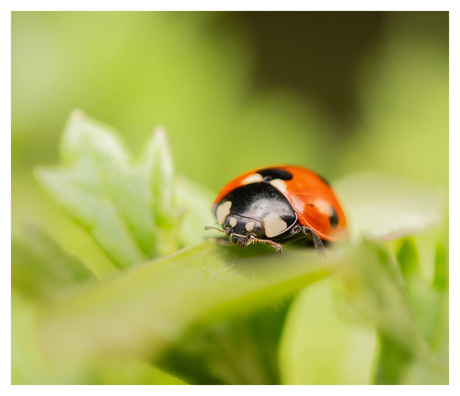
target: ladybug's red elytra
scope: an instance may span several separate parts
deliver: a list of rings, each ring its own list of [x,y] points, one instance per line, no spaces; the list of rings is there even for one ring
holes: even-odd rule
[[[255,170],[245,173],[231,181],[222,188],[214,202],[213,208],[218,223],[223,229],[215,228],[227,235],[231,243],[241,247],[245,247],[253,243],[264,243],[273,246],[278,252],[282,252],[281,244],[287,242],[295,242],[306,243],[312,240],[315,247],[318,251],[324,251],[324,241],[336,241],[347,236],[347,224],[345,216],[340,204],[329,183],[313,171],[297,166],[275,166],[267,168]]]

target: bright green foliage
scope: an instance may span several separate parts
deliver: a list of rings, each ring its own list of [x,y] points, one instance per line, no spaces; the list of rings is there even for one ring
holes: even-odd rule
[[[337,291],[339,279],[334,277],[320,282],[309,288],[305,288],[294,302],[287,318],[280,350],[280,356],[283,384],[365,384],[369,383],[371,376],[372,363],[374,359],[376,343],[376,334],[373,326],[356,320],[351,320],[344,314],[341,303],[343,296]]]
[[[148,238],[153,238],[153,222],[147,215],[149,207],[146,197],[149,186],[139,182],[142,178],[129,168],[129,158],[116,137],[102,128],[87,120],[81,112],[77,111],[72,114],[62,140],[61,147],[62,167],[55,170],[38,169],[38,175],[44,186],[48,189],[74,220],[78,221],[92,236],[117,267],[123,268],[145,259],[148,253],[142,249]]]
[[[12,268],[12,287],[33,298],[52,297],[57,291],[63,291],[75,284],[80,284],[95,280],[93,275],[78,258],[70,256],[65,252],[44,232],[31,224],[26,227],[27,243],[25,246],[18,243],[14,242],[12,246],[12,255],[13,259]]]
[[[299,383],[366,383],[370,380],[376,331],[378,343],[374,375],[376,383],[412,383],[422,369],[429,372],[431,381],[443,383],[445,378],[446,284],[445,257],[433,234],[383,243],[359,242],[363,236],[393,238],[410,230],[427,231],[440,222],[441,206],[436,194],[415,186],[404,188],[398,180],[377,175],[349,178],[336,185],[345,202],[352,200],[357,189],[368,206],[360,205],[360,210],[372,212],[374,202],[384,213],[360,227],[358,209],[349,214],[357,246],[344,246],[329,250],[326,259],[321,259],[315,251],[288,247],[282,256],[264,245],[241,250],[203,242],[152,262],[146,260],[202,238],[203,220],[210,222],[208,194],[183,177],[176,178],[166,134],[162,129],[155,132],[140,160],[132,164],[114,132],[78,112],[74,112],[65,131],[62,146],[62,166],[55,169],[40,169],[37,174],[51,195],[96,242],[119,268],[136,265],[129,271],[115,273],[99,284],[81,262],[70,257],[43,232],[32,227],[27,249],[15,245],[13,253],[13,288],[28,298],[45,296],[46,310],[35,312],[24,306],[23,297],[14,298],[36,322],[24,335],[21,329],[14,337],[19,345],[26,336],[38,359],[50,359],[48,371],[40,377],[29,376],[33,369],[15,375],[16,382],[89,383],[102,381],[111,366],[116,372],[121,356],[130,356],[134,371],[115,383],[135,382],[152,383],[145,361],[191,384],[256,384]],[[297,301],[297,314],[305,356],[297,357],[299,348],[287,331],[295,325],[292,318],[281,342],[290,303],[298,290],[338,272],[333,283],[321,283],[319,290],[336,290],[320,294],[315,303]],[[392,200],[381,206],[373,196],[375,183],[391,192]],[[391,232],[385,231],[389,218],[399,218]],[[323,365],[316,361],[321,353],[329,354]],[[431,211],[424,210],[426,202],[434,204]],[[21,347],[15,357],[29,353]],[[22,316],[18,307],[14,323]],[[293,362],[297,372],[287,369]]]
[[[433,287],[432,283],[425,282],[419,275],[421,271],[416,250],[411,247],[411,237],[403,240],[397,250],[397,260],[389,249],[366,243],[363,249],[355,255],[350,256],[350,261],[343,274],[342,288],[344,297],[352,309],[357,312],[374,325],[379,335],[380,349],[375,370],[375,382],[381,384],[420,383],[443,383],[447,378],[448,372],[444,346],[436,343],[447,343],[446,331],[447,327],[446,305],[448,296],[446,291],[440,292]],[[428,374],[427,378],[417,377],[417,371],[420,367]]]
[[[281,383],[278,358],[278,349],[287,313],[290,307],[289,300],[278,305],[267,307],[254,312],[246,313],[212,323],[207,322],[196,325],[187,332],[186,336],[168,350],[158,361],[158,365],[168,371],[176,374],[191,384],[277,384]]]
[[[99,246],[118,268],[125,268],[147,259],[172,253],[186,244],[178,239],[179,209],[186,215],[190,210],[190,205],[196,205],[193,197],[204,193],[193,190],[189,205],[188,200],[181,199],[182,208],[176,206],[174,167],[165,131],[160,128],[154,132],[140,160],[133,162],[118,138],[106,127],[90,119],[77,109],[72,113],[62,139],[61,146],[62,167],[55,169],[38,169],[37,174],[41,182],[72,218],[90,233]],[[203,221],[213,221],[209,210],[199,212],[203,220],[195,224],[195,230],[186,230],[189,235],[201,235]],[[177,195],[183,195],[183,185],[187,183],[182,176]],[[182,235],[186,238],[186,242],[190,244],[190,237]]]
[[[58,355],[64,352],[82,358],[91,353],[129,350],[132,355],[147,354],[154,358],[178,338],[183,330],[200,318],[210,320],[216,315],[216,320],[279,302],[300,288],[329,275],[334,269],[333,263],[321,263],[315,252],[295,253],[281,257],[277,255],[265,255],[271,251],[263,247],[262,253],[252,257],[233,249],[220,247],[207,242],[181,251],[163,260],[137,266],[130,271],[118,275],[97,288],[92,288],[64,301],[59,301],[47,311],[44,329],[45,337],[52,352]],[[304,266],[305,259],[310,263]],[[60,329],[59,334],[53,329]]]

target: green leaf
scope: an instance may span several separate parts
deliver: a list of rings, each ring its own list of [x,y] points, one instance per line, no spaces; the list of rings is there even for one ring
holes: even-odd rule
[[[442,254],[444,250],[443,245],[436,241],[431,233],[426,235],[421,235],[403,239],[399,244],[396,256],[404,275],[404,285],[419,332],[429,344],[436,359],[444,365],[448,366],[448,357],[445,353],[445,348],[448,343],[448,288],[437,288],[437,284],[434,279],[436,271],[436,267],[445,265],[446,261]]]
[[[11,380],[12,384],[21,384],[25,385],[36,384],[70,384],[82,382],[79,376],[81,372],[81,366],[79,367],[77,362],[64,359],[57,365],[53,365],[47,358],[42,341],[40,338],[39,325],[39,313],[43,306],[38,305],[36,301],[25,298],[13,289],[11,301],[12,312],[11,319]]]
[[[185,336],[162,356],[156,364],[192,384],[244,384],[259,385],[280,384],[280,377],[278,359],[278,347],[285,320],[290,304],[288,302],[276,307],[270,306],[257,311],[248,313],[214,323],[200,323],[187,332]]]
[[[132,162],[122,144],[114,132],[107,127],[89,118],[79,111],[73,111],[64,132],[60,151],[62,163],[60,167],[48,169],[40,168],[36,171],[38,179],[56,201],[65,209],[69,216],[89,232],[99,246],[118,268],[125,268],[148,259],[173,253],[181,246],[185,246],[197,241],[203,233],[198,227],[204,227],[204,221],[211,221],[210,207],[211,203],[209,195],[183,178],[175,178],[172,157],[166,133],[161,127],[155,131],[139,161]],[[180,229],[181,214],[186,216],[186,225]],[[204,205],[209,205],[209,209],[204,210]]]
[[[294,250],[286,253],[282,256],[274,254],[269,247],[260,246],[242,251],[232,248],[225,248],[208,243],[203,243],[179,252],[164,259],[145,264],[119,274],[99,287],[88,290],[75,297],[58,301],[43,314],[43,337],[51,354],[55,356],[83,356],[95,353],[119,353],[126,350],[132,355],[146,354],[158,358],[164,350],[171,347],[189,326],[198,321],[212,318],[216,321],[228,318],[230,314],[248,312],[279,301],[305,286],[329,275],[335,270],[338,258],[331,255],[328,261],[321,261],[315,251]]]
[[[386,174],[374,172],[364,172],[347,176],[334,183],[334,187],[343,205],[350,228],[351,239],[354,243],[358,243],[364,238],[387,240],[395,239],[414,234],[420,234],[437,227],[441,225],[443,209],[447,198],[443,190],[433,190],[414,182]]]
[[[414,365],[418,365],[431,372],[438,373],[445,378],[446,370],[446,365],[434,355],[433,350],[426,333],[417,318],[426,315],[432,315],[431,308],[417,305],[412,300],[413,292],[412,288],[406,288],[408,275],[418,268],[413,260],[414,253],[406,247],[401,250],[400,259],[406,262],[402,267],[405,271],[401,270],[388,244],[382,245],[365,241],[362,249],[355,251],[347,260],[342,273],[342,295],[347,303],[350,310],[368,322],[374,325],[379,336],[380,346],[376,361],[375,383],[388,384],[405,383],[407,379],[406,374]],[[436,303],[437,309],[443,310],[445,304],[439,299]],[[417,313],[420,308],[422,312]]]
[[[204,231],[205,226],[210,226],[216,223],[215,215],[211,212],[212,203],[215,197],[213,193],[207,189],[192,182],[180,174],[176,179],[175,194],[175,198],[178,207],[182,214],[178,232],[181,247],[189,246],[201,241],[207,236],[211,236],[216,235],[208,231]]]
[[[377,385],[396,385],[401,383],[404,374],[414,359],[412,351],[403,344],[399,343],[395,338],[381,332],[379,339],[379,351],[374,382]]]
[[[287,318],[280,347],[280,358],[283,384],[310,385],[333,385],[337,384],[346,385],[356,385],[369,384],[376,343],[376,337],[375,330],[372,325],[360,322],[346,315],[343,309],[343,297],[337,293],[337,287],[341,280],[339,275],[321,281],[302,291],[299,296],[294,302]]]
[[[73,290],[76,285],[85,283],[96,280],[94,276],[79,259],[66,253],[51,237],[42,230],[32,224],[28,224],[26,228],[27,241],[22,243],[15,241],[12,244],[12,287],[23,294],[34,298],[47,297],[54,297],[57,292],[61,293]]]
[[[118,385],[186,385],[188,384],[175,377],[153,366],[144,360],[127,357],[116,358],[112,357],[99,357],[90,362],[83,370],[79,384],[90,385],[103,385],[107,384]]]
[[[11,383],[14,384],[39,384],[43,383],[45,375],[44,370],[45,364],[45,359],[37,341],[38,335],[36,329],[36,312],[13,288],[11,302]]]
[[[148,201],[142,190],[142,179],[131,176],[127,154],[119,141],[108,128],[90,119],[79,111],[73,111],[62,138],[61,149],[62,166],[55,169],[47,169],[39,168],[36,173],[42,184],[54,198],[78,224],[82,225],[92,236],[100,247],[117,266],[123,268],[143,260],[146,256],[142,251],[133,234],[149,231]],[[144,208],[144,216],[140,216]],[[137,189],[137,195],[132,193]],[[133,216],[134,211],[138,216]]]
[[[171,220],[176,214],[173,205],[174,183],[174,168],[173,161],[166,132],[163,127],[157,127],[150,141],[147,145],[146,152],[146,161],[148,161],[151,168],[152,176],[152,184],[151,182],[152,196],[155,197],[153,203],[153,210],[156,223],[160,224],[164,223],[169,224]]]
[[[155,225],[156,237],[156,249],[160,255],[167,255],[176,251],[178,244],[177,235],[179,219],[178,212],[175,207],[174,196],[175,178],[173,161],[166,132],[163,127],[158,127],[153,133],[139,164],[139,168],[142,169],[149,181],[149,186],[151,198],[151,206],[150,211],[153,215],[153,221]]]

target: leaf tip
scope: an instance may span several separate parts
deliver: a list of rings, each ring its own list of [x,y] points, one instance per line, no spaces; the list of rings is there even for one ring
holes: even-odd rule
[[[161,125],[159,125],[155,127],[153,131],[153,140],[161,142],[163,144],[169,144],[169,137],[167,131],[165,127]]]
[[[83,111],[81,109],[75,108],[77,109],[72,110],[70,115],[70,119],[75,120],[81,120],[83,119],[85,115]]]

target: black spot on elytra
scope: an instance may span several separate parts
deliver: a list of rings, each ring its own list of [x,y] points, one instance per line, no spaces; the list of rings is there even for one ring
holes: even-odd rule
[[[274,168],[270,168],[268,169],[258,170],[260,171],[256,172],[262,176],[264,181],[269,182],[274,179],[289,180],[293,179],[293,175],[289,172],[283,169]]]
[[[331,226],[335,228],[338,224],[338,217],[336,212],[334,208],[332,206],[330,207],[331,211],[331,215],[329,215],[329,218]]]

